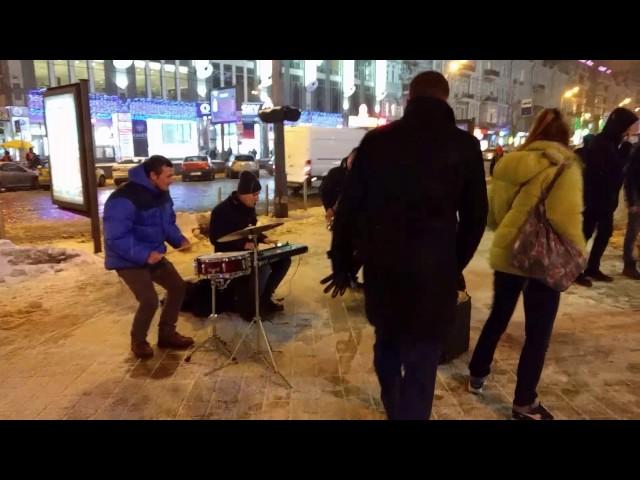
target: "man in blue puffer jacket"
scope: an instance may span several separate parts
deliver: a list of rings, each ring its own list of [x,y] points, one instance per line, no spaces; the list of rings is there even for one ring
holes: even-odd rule
[[[159,325],[158,348],[187,349],[193,344],[193,339],[176,333],[176,325],[185,291],[185,283],[170,261],[165,258],[166,249],[165,241],[175,248],[187,249],[190,243],[182,234],[176,224],[176,218],[169,189],[174,173],[173,164],[166,158],[156,154],[129,171],[129,181],[110,195],[104,208],[105,267],[109,270],[115,270],[138,300],[139,306],[134,318],[131,333],[131,350],[137,358],[149,358],[153,356],[153,350],[146,339],[151,322],[158,307],[158,297],[153,284],[157,283],[167,290],[167,298],[161,314]]]

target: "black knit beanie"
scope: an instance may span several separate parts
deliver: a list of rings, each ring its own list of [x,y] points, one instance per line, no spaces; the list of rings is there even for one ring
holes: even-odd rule
[[[258,192],[261,190],[261,185],[259,181],[254,174],[247,170],[241,172],[237,189],[237,194],[248,194]]]

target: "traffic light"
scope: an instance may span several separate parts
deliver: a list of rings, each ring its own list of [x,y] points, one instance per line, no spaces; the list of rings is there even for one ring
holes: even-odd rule
[[[258,113],[259,118],[266,123],[280,123],[286,121],[294,122],[299,120],[301,113],[299,109],[288,106],[283,106],[281,107],[276,107],[260,110]]]

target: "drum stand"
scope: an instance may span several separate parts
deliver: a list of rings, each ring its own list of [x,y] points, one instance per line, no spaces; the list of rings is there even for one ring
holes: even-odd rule
[[[259,284],[258,251],[258,234],[253,234],[248,237],[254,243],[253,256],[254,283],[255,289],[254,293],[255,301],[255,316],[240,338],[226,362],[214,371],[218,371],[226,367],[233,361],[235,361],[235,355],[253,327],[257,325],[256,338],[256,353],[260,355],[266,363],[269,363],[275,373],[280,376],[289,388],[294,388],[291,384],[279,370],[273,356],[273,350],[266,334],[260,314],[259,307],[259,301],[260,297]],[[262,338],[266,346],[270,362],[268,362],[264,355],[260,351],[260,339]]]
[[[229,283],[231,279],[219,278],[213,273],[209,278],[210,279],[212,299],[212,313],[207,319],[212,321],[212,331],[210,336],[201,343],[185,358],[185,362],[190,362],[193,355],[199,350],[205,346],[215,342],[223,349],[226,355],[231,355],[231,353],[227,347],[225,342],[216,334],[216,325],[218,318],[216,311],[216,288],[225,289]],[[234,359],[232,355],[230,359]]]

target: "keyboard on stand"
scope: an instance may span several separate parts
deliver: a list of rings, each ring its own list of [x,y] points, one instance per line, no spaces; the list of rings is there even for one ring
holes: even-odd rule
[[[275,262],[281,259],[303,254],[308,252],[308,248],[306,245],[298,244],[286,244],[269,248],[258,251],[258,264],[263,265]]]

